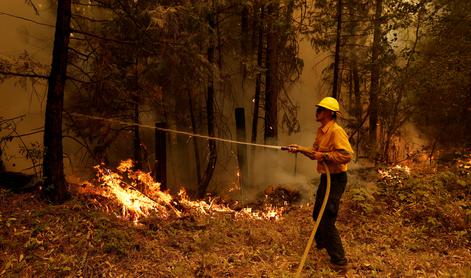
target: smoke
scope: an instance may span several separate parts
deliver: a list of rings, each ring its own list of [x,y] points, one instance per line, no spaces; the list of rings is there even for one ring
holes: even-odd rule
[[[251,185],[256,196],[270,186],[281,186],[287,189],[295,191],[299,191],[304,198],[309,198],[312,194],[314,187],[312,181],[317,175],[315,171],[315,162],[308,159],[301,155],[295,155],[287,152],[267,150],[260,150],[255,152],[255,156],[253,158],[252,166],[250,170],[251,176]],[[305,171],[306,164],[310,165],[310,171]]]
[[[13,17],[16,16],[35,20],[42,23],[53,24],[54,19],[47,6],[49,1],[34,1],[39,10],[39,15],[23,1],[0,1],[0,9],[4,14],[0,14],[0,32],[2,36],[2,46],[0,50],[0,56],[9,58],[21,56],[26,52],[35,60],[43,64],[50,64],[51,59],[53,28],[36,24],[32,22]],[[15,78],[0,83],[0,117],[7,119],[22,116],[20,121],[16,121],[16,131],[13,135],[34,133],[44,125],[44,105],[46,86],[46,81],[36,82],[33,88],[31,81]],[[38,142],[42,146],[42,132],[15,139],[8,143],[2,158],[8,171],[21,171],[27,173],[33,173],[31,160],[25,158],[24,152],[20,153],[22,148],[26,147],[33,148],[31,144]],[[1,130],[0,137],[10,134],[12,130]]]

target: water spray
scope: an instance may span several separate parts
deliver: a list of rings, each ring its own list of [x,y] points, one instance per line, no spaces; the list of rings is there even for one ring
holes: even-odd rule
[[[286,146],[282,146],[262,144],[246,142],[233,140],[204,135],[183,131],[176,130],[167,128],[163,128],[150,125],[146,125],[142,124],[123,121],[115,119],[89,115],[78,113],[72,112],[74,113],[69,113],[70,115],[92,119],[130,126],[136,126],[153,129],[165,132],[192,137],[229,143],[243,145],[273,149],[288,151],[294,151],[295,149],[294,147]]]

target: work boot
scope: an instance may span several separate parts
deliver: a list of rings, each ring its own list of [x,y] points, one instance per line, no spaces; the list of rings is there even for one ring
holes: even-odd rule
[[[345,273],[351,269],[352,269],[352,265],[350,263],[340,264],[330,263],[329,267],[333,270],[338,272]]]
[[[325,246],[321,244],[317,244],[316,247],[316,249],[320,250],[325,249],[327,248]]]

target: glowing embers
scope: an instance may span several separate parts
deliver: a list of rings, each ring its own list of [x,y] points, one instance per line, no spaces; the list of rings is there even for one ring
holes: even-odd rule
[[[253,213],[252,208],[245,208],[240,212],[246,214],[250,217],[260,220],[267,219],[274,220],[278,220],[282,219],[282,216],[285,209],[286,208],[282,207],[278,208],[269,205],[264,208],[264,211],[258,211],[254,212]]]
[[[237,210],[232,209],[225,204],[218,203],[215,199],[193,201],[189,199],[185,190],[181,189],[178,196],[174,197],[168,193],[160,190],[160,184],[154,181],[150,174],[137,170],[133,170],[133,160],[127,160],[120,163],[115,172],[107,168],[103,164],[95,166],[97,173],[97,179],[101,186],[101,190],[95,192],[109,199],[115,200],[120,205],[120,217],[136,222],[141,218],[152,215],[161,218],[177,217],[178,218],[184,215],[212,215],[216,213],[228,214],[232,214],[235,219],[277,220],[281,219],[284,209],[283,207],[279,208],[268,205],[262,210],[255,211],[251,208],[244,208]]]
[[[407,181],[410,177],[411,173],[411,169],[407,166],[396,165],[396,166],[383,169],[378,169],[378,172],[380,180],[390,186],[394,186],[403,187],[407,182]]]
[[[455,162],[459,173],[466,176],[471,175],[471,153],[466,153],[468,154],[462,154],[460,158],[455,159]]]
[[[379,173],[381,178],[383,179],[387,178],[388,179],[395,179],[400,177],[401,175],[406,174],[407,176],[410,175],[410,168],[407,166],[396,165],[396,166],[390,168],[382,169],[378,169],[378,173]]]

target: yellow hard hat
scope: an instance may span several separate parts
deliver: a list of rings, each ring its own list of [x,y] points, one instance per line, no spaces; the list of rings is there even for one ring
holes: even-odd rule
[[[325,108],[332,111],[337,112],[341,111],[340,110],[338,101],[335,98],[331,97],[326,97],[322,99],[316,106]]]

